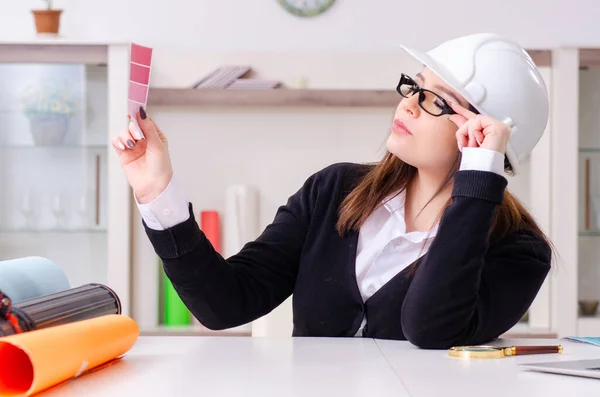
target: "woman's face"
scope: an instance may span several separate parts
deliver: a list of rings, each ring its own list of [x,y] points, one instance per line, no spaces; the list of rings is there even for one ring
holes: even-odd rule
[[[455,134],[458,127],[449,117],[463,117],[457,115],[445,114],[435,116],[427,112],[423,107],[432,113],[437,114],[441,113],[447,103],[454,102],[468,108],[468,102],[429,69],[425,68],[422,72],[413,77],[414,81],[418,87],[432,91],[435,95],[430,92],[424,92],[424,100],[421,107],[419,103],[420,94],[413,90],[406,90],[407,97],[402,98],[396,110],[391,132],[386,143],[387,150],[396,156],[404,162],[422,170],[447,173],[454,164],[459,153]]]

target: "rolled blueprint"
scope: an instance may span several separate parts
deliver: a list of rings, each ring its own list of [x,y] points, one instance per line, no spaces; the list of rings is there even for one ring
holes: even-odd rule
[[[239,252],[246,243],[257,238],[259,234],[259,202],[257,189],[248,185],[234,185],[227,188],[226,195],[224,229],[224,256],[229,257]]]

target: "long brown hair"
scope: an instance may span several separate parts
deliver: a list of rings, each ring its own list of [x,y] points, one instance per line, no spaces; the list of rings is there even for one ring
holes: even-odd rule
[[[340,205],[338,221],[336,226],[338,233],[342,236],[348,232],[357,231],[371,213],[387,198],[396,192],[404,190],[416,174],[416,168],[404,162],[394,155],[388,152],[380,162],[371,167],[362,178],[357,185],[346,197]],[[549,243],[547,238],[537,224],[532,216],[515,196],[505,190],[504,199],[497,209],[489,235],[490,243],[498,242],[504,237],[523,228],[529,229]],[[428,203],[436,196],[451,184],[454,175],[458,170],[461,156],[459,154],[455,163],[440,187]],[[445,208],[451,203],[451,198],[439,214],[438,219]],[[507,171],[511,171],[510,164],[504,163]]]

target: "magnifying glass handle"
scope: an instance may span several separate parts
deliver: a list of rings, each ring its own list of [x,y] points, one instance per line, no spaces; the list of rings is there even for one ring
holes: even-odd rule
[[[557,353],[561,354],[563,351],[562,345],[554,345],[552,346],[515,346],[504,348],[506,356],[511,355],[513,356],[517,355],[540,354],[544,354]]]

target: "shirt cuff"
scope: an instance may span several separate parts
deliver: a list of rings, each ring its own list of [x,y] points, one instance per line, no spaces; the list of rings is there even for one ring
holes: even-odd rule
[[[460,170],[470,170],[487,171],[495,173],[501,176],[504,176],[504,155],[501,153],[493,150],[482,148],[464,147],[462,150],[462,158],[460,168]]]
[[[184,192],[181,188],[174,176],[165,190],[156,198],[151,202],[147,204],[140,204],[134,194],[134,198],[137,206],[143,219],[149,228],[156,230],[164,230],[184,222],[189,219],[190,215],[189,208],[189,203]]]

